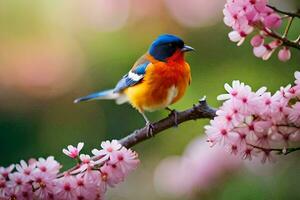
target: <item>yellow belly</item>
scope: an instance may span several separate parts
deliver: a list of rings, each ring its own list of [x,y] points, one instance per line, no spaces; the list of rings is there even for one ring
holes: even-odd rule
[[[132,106],[141,111],[152,111],[164,108],[176,102],[183,96],[188,85],[190,80],[190,72],[188,64],[185,63],[184,66],[174,66],[168,68],[162,64],[160,65],[152,65],[147,68],[147,72],[142,82],[138,84],[128,88],[124,92]]]

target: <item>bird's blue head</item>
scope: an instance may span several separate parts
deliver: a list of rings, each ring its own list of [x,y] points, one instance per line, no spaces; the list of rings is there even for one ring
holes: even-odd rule
[[[168,34],[162,34],[164,35],[160,35],[151,45],[149,51],[150,55],[154,57],[157,60],[162,61],[166,61],[166,59],[172,56],[173,56],[173,54],[179,50],[182,52],[186,52],[194,50],[192,47],[185,45],[183,40],[180,38],[174,35]]]

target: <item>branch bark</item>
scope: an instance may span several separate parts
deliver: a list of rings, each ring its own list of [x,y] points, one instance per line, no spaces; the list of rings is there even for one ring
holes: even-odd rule
[[[284,44],[286,46],[292,47],[297,49],[300,50],[300,43],[296,41],[291,41],[285,37],[282,36],[274,31],[273,31],[269,29],[265,28],[264,31],[270,36],[281,41],[283,45]]]
[[[274,6],[270,5],[267,5],[268,7],[279,13],[293,17],[295,17],[300,18],[300,9],[297,10],[299,11],[293,12],[283,11],[279,9]]]
[[[140,129],[136,130],[127,136],[119,140],[120,144],[127,148],[130,148],[135,145],[148,139],[150,139],[154,136],[164,131],[165,130],[178,125],[187,121],[201,119],[213,119],[216,115],[216,109],[209,106],[204,98],[199,100],[199,103],[188,109],[180,112],[177,112],[176,116],[177,120],[175,122],[175,115],[170,115],[165,118],[153,123],[152,136],[148,135],[148,127],[146,126]],[[262,150],[276,151],[282,154],[286,155],[292,152],[300,150],[300,147],[295,148],[277,149],[267,149],[256,146],[249,144],[254,148]],[[57,178],[64,176],[66,174],[68,174],[77,169],[81,165],[77,164],[77,165],[58,175]],[[93,156],[91,160],[97,161],[102,157],[97,156]]]
[[[286,155],[295,151],[299,151],[300,149],[300,147],[282,148],[284,149],[276,148],[266,148],[250,144],[247,144],[256,149],[257,149],[268,152],[274,151],[278,153],[276,154],[282,155],[280,154],[285,155]]]
[[[271,5],[266,5],[270,8],[279,13],[289,17],[289,21],[286,27],[286,29],[283,35],[279,34],[274,31],[269,29],[265,29],[264,31],[269,35],[272,37],[281,41],[283,45],[295,48],[299,50],[300,50],[300,46],[299,39],[293,40],[295,41],[290,40],[287,38],[287,34],[290,28],[292,21],[296,18],[300,19],[300,9],[294,12],[283,11]]]
[[[175,123],[175,117],[174,115],[170,115],[167,117],[157,122],[153,123],[152,135],[154,136],[167,129],[175,126],[184,122],[191,120],[195,120],[204,118],[213,119],[216,115],[216,109],[213,108],[207,105],[207,103],[205,99],[201,99],[197,105],[195,105],[191,108],[184,111],[180,112],[177,113],[177,123]],[[135,131],[119,141],[120,143],[121,144],[127,148],[129,148],[143,141],[151,138],[151,137],[148,133],[148,128],[147,126]]]
[[[209,119],[213,119],[216,115],[216,109],[209,106],[206,101],[204,97],[203,99],[200,99],[198,104],[194,105],[193,106],[193,107],[181,112],[177,112],[176,115],[177,119],[175,123],[175,117],[174,115],[170,115],[167,117],[158,121],[153,123],[152,135],[151,137],[148,133],[148,127],[146,126],[140,129],[136,130],[127,136],[119,140],[119,143],[123,145],[124,147],[129,148],[141,142],[151,138],[165,130],[180,124],[187,121],[201,119],[205,118]],[[75,170],[80,166],[78,163],[77,165],[63,172],[57,176],[58,178],[70,173]],[[102,157],[95,156],[91,159],[95,161],[96,161],[100,159]]]

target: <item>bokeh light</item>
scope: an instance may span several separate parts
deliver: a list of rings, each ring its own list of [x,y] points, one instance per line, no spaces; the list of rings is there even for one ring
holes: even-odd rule
[[[134,130],[143,126],[144,122],[140,115],[129,105],[116,106],[114,102],[108,101],[91,102],[73,105],[73,99],[93,92],[114,87],[117,82],[131,67],[139,57],[145,53],[151,43],[159,34],[170,33],[178,35],[198,51],[186,57],[192,69],[192,83],[183,99],[171,107],[180,110],[190,107],[206,94],[209,105],[216,107],[220,105],[216,100],[217,95],[224,93],[223,84],[238,79],[252,86],[254,90],[264,85],[273,92],[282,85],[286,85],[294,81],[294,71],[299,70],[300,52],[292,49],[292,58],[286,63],[279,63],[276,56],[265,62],[252,56],[252,48],[248,44],[238,47],[229,41],[227,34],[229,30],[222,21],[222,11],[225,0],[152,0],[112,0],[36,1],[2,0],[0,4],[0,85],[0,165],[6,166],[11,163],[15,163],[22,159],[52,155],[67,168],[75,164],[62,155],[61,150],[69,144],[76,144],[81,141],[85,142],[85,149],[89,150],[99,146],[102,140],[122,138]],[[196,138],[204,134],[203,126],[208,123],[208,119],[185,123],[180,127],[170,129],[156,137],[134,147],[141,159],[141,165],[124,183],[109,191],[107,199],[181,200],[186,199],[228,199],[232,200],[249,199],[299,199],[299,153],[286,157],[283,161],[271,165],[280,167],[266,167],[264,175],[254,173],[260,165],[254,162],[244,167],[238,166],[235,172],[211,178],[207,177],[196,183],[200,186],[189,193],[190,185],[177,185],[177,183],[184,184],[185,174],[180,176],[177,171],[191,169],[182,165],[182,157],[191,154],[186,148],[193,140],[200,149],[193,159],[202,158],[197,166],[207,170],[204,175],[217,168],[212,161],[205,163],[209,159],[208,146],[202,146],[203,140],[198,145]],[[298,0],[280,1],[272,1],[284,9],[294,10],[299,6]],[[168,115],[167,111],[158,111],[148,114],[152,122]],[[288,37],[296,38],[299,32],[300,24],[299,20],[294,22]],[[217,161],[226,162],[225,156],[213,154]],[[176,167],[169,171],[171,165]]]
[[[50,38],[39,39],[35,38],[34,39],[23,41],[9,41],[2,43],[0,50],[1,58],[1,69],[0,81],[2,86],[6,87],[15,92],[17,90],[28,95],[39,97],[48,97],[60,95],[69,90],[80,76],[83,70],[83,55],[75,42],[60,39]]]
[[[209,0],[211,1],[203,0],[188,0],[184,1],[180,0],[165,0],[166,5],[169,9],[170,13],[175,19],[179,23],[184,26],[191,27],[200,27],[213,25],[219,21],[222,17],[222,13],[218,12],[219,11],[223,8],[224,4],[225,1],[219,0]]]

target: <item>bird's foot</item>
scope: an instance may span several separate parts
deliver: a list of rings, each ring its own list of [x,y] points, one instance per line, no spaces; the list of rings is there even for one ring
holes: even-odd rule
[[[147,122],[146,124],[147,130],[147,137],[154,137],[154,132],[153,134],[154,127],[152,123],[151,122]]]
[[[178,127],[178,111],[174,109],[172,109],[168,108],[166,109],[170,111],[169,116],[173,116],[174,118],[174,127]]]

